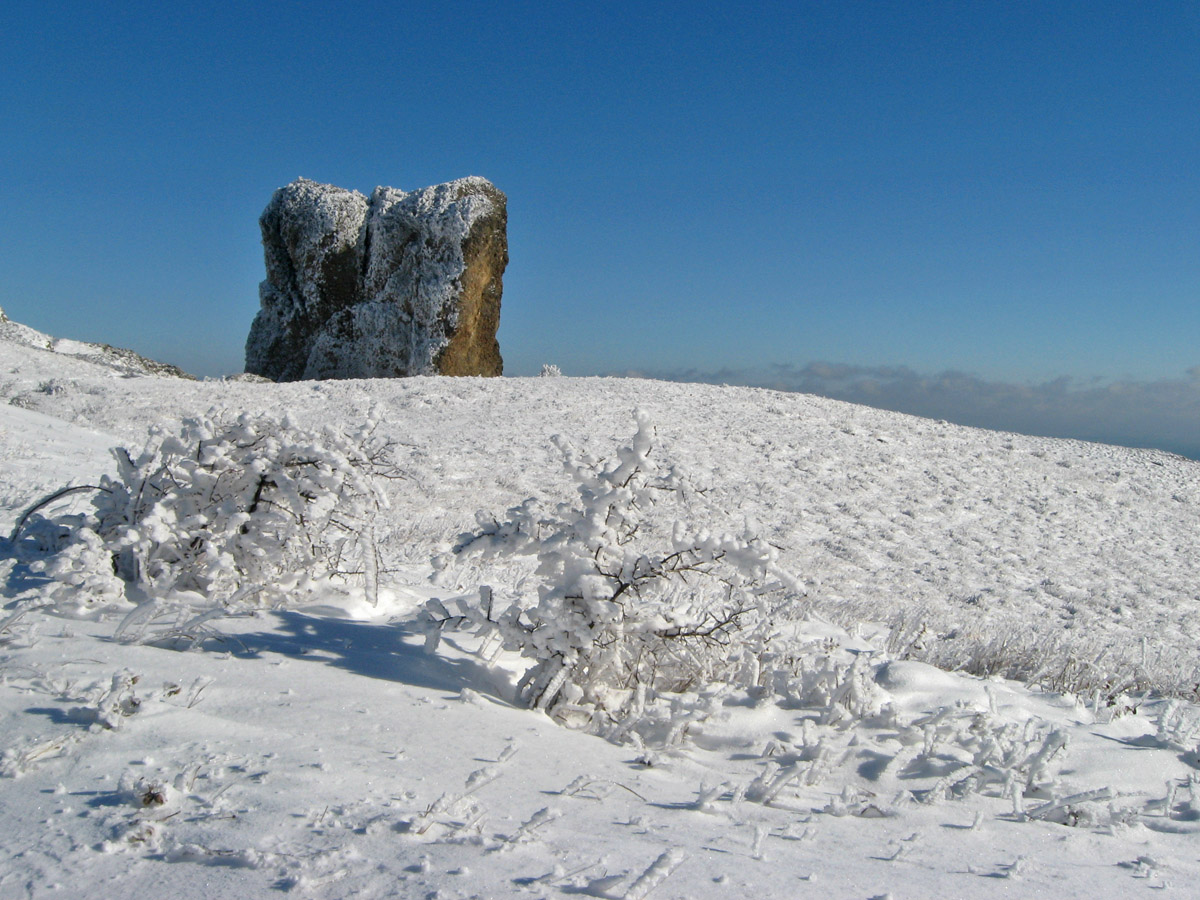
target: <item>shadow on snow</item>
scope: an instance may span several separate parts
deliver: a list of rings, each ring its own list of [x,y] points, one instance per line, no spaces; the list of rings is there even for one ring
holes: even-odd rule
[[[234,656],[255,658],[270,653],[298,660],[324,663],[360,675],[442,691],[455,695],[468,688],[507,705],[498,688],[496,675],[473,660],[451,658],[425,651],[423,632],[398,624],[379,624],[314,616],[292,611],[280,611],[270,614],[280,623],[277,629],[240,634],[235,637],[244,649],[233,650]]]

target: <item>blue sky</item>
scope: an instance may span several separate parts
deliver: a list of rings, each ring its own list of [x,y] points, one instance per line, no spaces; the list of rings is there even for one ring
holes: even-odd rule
[[[859,400],[883,379],[889,405],[930,414],[930,383],[953,376],[985,397],[1037,395],[1050,412],[1020,428],[1200,451],[1200,5],[1168,2],[826,3],[492,3],[21,3],[8,5],[0,45],[0,303],[12,318],[54,334],[123,345],[205,375],[238,371],[263,272],[257,217],[275,189],[299,175],[367,192],[379,183],[411,189],[471,174],[485,175],[509,195],[509,250],[500,338],[508,375],[532,374],[549,361],[571,374],[626,373],[796,386]],[[1151,421],[1082,400],[1099,389],[1155,414]],[[1020,418],[997,408],[984,424],[1015,428]],[[991,408],[966,393],[958,405],[977,416]]]

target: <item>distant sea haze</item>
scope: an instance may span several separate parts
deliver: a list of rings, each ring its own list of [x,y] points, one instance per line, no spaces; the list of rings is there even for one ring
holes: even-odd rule
[[[782,364],[763,367],[704,371],[696,369],[629,373],[678,382],[723,383],[805,393],[976,427],[1042,436],[1084,440],[1130,447],[1158,449],[1200,461],[1200,366],[1193,367],[1180,378],[1151,381],[1080,381],[1066,377],[1033,384],[999,382],[952,370],[928,376],[905,366],[866,366],[821,362],[802,365]]]

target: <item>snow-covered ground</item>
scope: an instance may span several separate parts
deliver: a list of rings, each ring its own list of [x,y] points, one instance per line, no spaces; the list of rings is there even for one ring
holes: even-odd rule
[[[389,572],[378,607],[351,598],[218,621],[218,636],[186,651],[113,640],[120,612],[80,618],[24,608],[36,579],[9,557],[0,640],[0,897],[259,897],[285,891],[312,897],[891,897],[1123,897],[1149,888],[1194,897],[1200,873],[1200,726],[1197,621],[1200,597],[1200,464],[1168,454],[981,431],[804,396],[751,389],[610,379],[437,379],[272,384],[131,376],[93,361],[7,340],[0,344],[0,526],[6,535],[25,507],[58,487],[115,471],[108,447],[142,445],[151,426],[216,409],[288,416],[303,426],[354,425],[375,408],[404,478],[386,483]],[[773,692],[701,690],[679,704],[686,728],[664,747],[613,744],[509,703],[517,659],[484,662],[471,638],[449,633],[434,654],[426,650],[420,612],[428,598],[467,595],[513,570],[470,568],[435,580],[430,562],[484,509],[498,514],[531,496],[565,500],[571,492],[552,434],[603,456],[633,432],[635,407],[649,412],[666,452],[706,490],[705,502],[765,536],[804,585],[796,652],[830,680],[829,703],[806,706]]]

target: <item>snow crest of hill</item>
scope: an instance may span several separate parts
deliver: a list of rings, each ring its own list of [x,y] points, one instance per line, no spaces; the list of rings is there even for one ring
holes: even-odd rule
[[[55,338],[12,320],[0,308],[0,341],[43,350],[62,355],[88,361],[126,376],[159,375],[186,378],[192,377],[177,367],[149,359],[129,350],[108,345]]]
[[[320,896],[704,898],[737,895],[1123,897],[1144,887],[1186,897],[1200,875],[1200,712],[1195,705],[1200,568],[1200,464],[1167,454],[969,429],[797,394],[622,379],[416,379],[275,384],[189,381],[150,373],[124,379],[85,354],[52,353],[14,325],[0,353],[0,531],[7,533],[29,505],[61,485],[94,483],[117,468],[107,446],[142,447],[154,426],[216,410],[262,414],[303,427],[353,427],[375,415],[403,476],[389,481],[378,546],[389,563],[375,607],[352,594],[218,621],[194,643],[115,641],[121,610],[71,617],[33,603],[40,580],[8,547],[0,628],[0,896]],[[509,592],[534,575],[514,562],[435,566],[482,509],[495,516],[533,496],[550,505],[573,497],[554,434],[601,458],[631,437],[636,407],[652,420],[661,450],[703,490],[704,507],[767,539],[804,588],[787,624],[793,677],[746,689],[700,685],[666,705],[660,739],[602,740],[512,703],[521,659],[450,630],[431,652],[426,603],[470,603],[484,584]],[[87,509],[85,492],[63,501]]]

